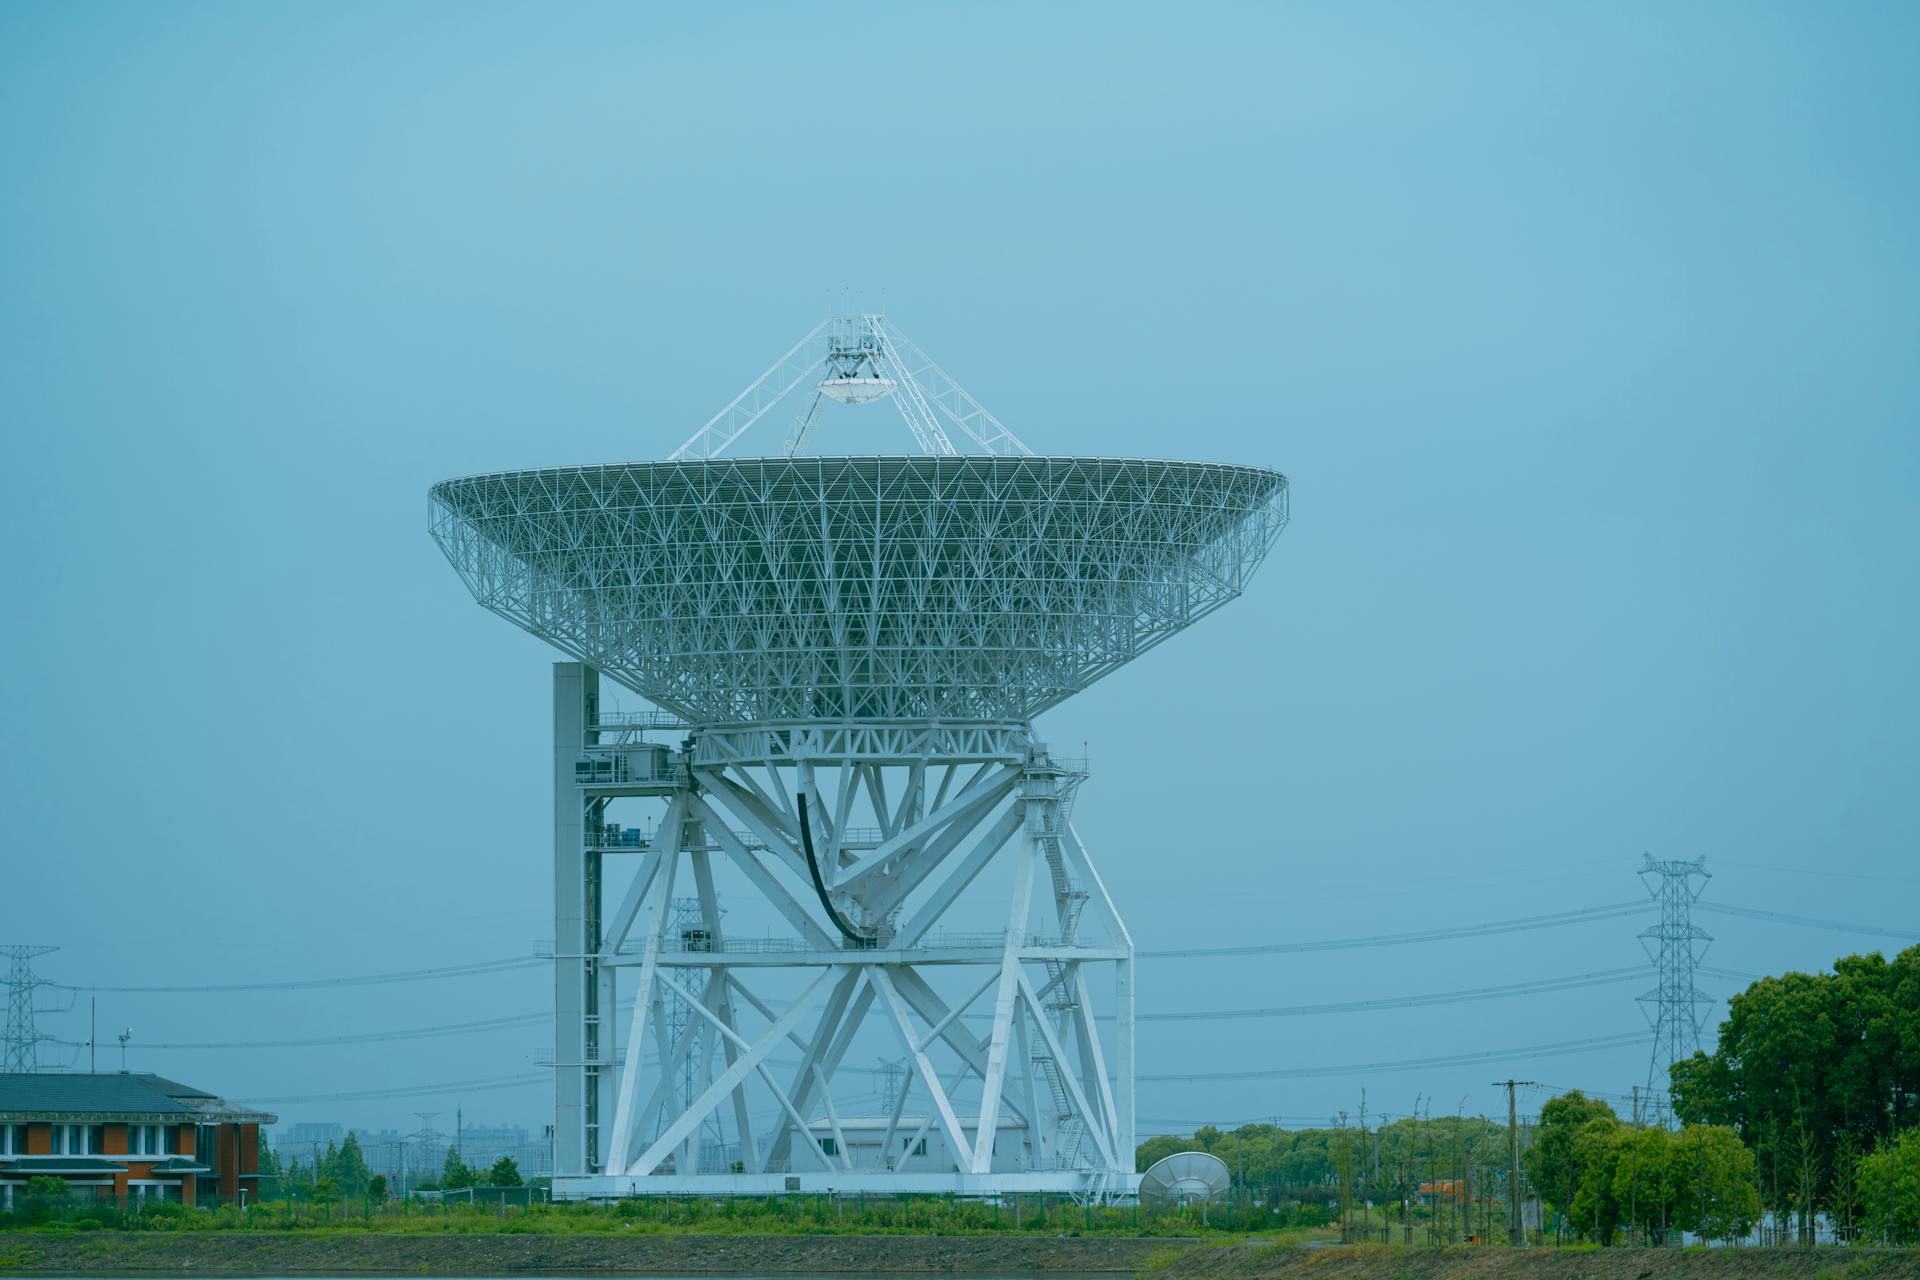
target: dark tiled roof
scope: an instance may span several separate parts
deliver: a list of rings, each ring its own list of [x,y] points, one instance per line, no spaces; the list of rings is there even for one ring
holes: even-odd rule
[[[0,1162],[0,1172],[24,1174],[67,1172],[125,1172],[128,1166],[107,1158],[86,1156],[41,1155],[19,1157]]]
[[[150,1073],[133,1073],[132,1078],[142,1081],[170,1098],[179,1099],[216,1099],[216,1095],[169,1080]]]
[[[202,1123],[223,1122],[274,1123],[277,1116],[229,1103],[212,1094],[148,1073],[47,1073],[0,1074],[0,1119],[73,1117],[92,1116],[101,1119],[149,1119],[165,1123],[169,1117],[192,1118]]]
[[[41,1072],[0,1074],[0,1113],[91,1113],[176,1115],[189,1115],[194,1110],[154,1085],[168,1083],[151,1076]]]

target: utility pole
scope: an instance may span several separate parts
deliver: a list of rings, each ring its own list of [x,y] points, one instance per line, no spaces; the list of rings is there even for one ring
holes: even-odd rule
[[[1360,1100],[1359,1115],[1361,1150],[1360,1168],[1361,1178],[1360,1197],[1362,1208],[1361,1238],[1365,1238],[1370,1232],[1370,1220],[1368,1216],[1370,1178],[1367,1163],[1367,1106],[1366,1091],[1363,1086]]]
[[[1437,1187],[1437,1164],[1438,1160],[1437,1139],[1432,1131],[1431,1098],[1426,1101],[1425,1126],[1427,1141],[1428,1186],[1434,1189],[1429,1218],[1429,1243],[1439,1243],[1439,1212],[1440,1204]]]
[[[1419,1117],[1421,1095],[1416,1094],[1408,1143],[1402,1161],[1402,1231],[1403,1244],[1413,1244],[1413,1230],[1410,1213],[1412,1203],[1417,1197],[1417,1157],[1420,1132]]]
[[[1494,1085],[1506,1087],[1508,1100],[1509,1174],[1507,1192],[1509,1211],[1509,1232],[1510,1244],[1517,1247],[1525,1245],[1525,1233],[1520,1191],[1520,1155],[1516,1095],[1517,1087],[1535,1084],[1531,1081],[1519,1081],[1510,1078]]]
[[[47,983],[35,975],[32,966],[33,958],[53,952],[57,947],[10,944],[0,947],[0,954],[9,960],[7,976],[8,1002],[4,1049],[4,1060],[0,1062],[0,1070],[10,1073],[35,1072],[39,1070],[37,1045],[51,1038],[38,1032],[35,1018],[34,991]]]
[[[1632,1158],[1630,1165],[1630,1198],[1628,1222],[1628,1236],[1637,1242],[1638,1223],[1637,1210],[1637,1161],[1639,1150],[1639,1144],[1636,1140],[1631,1149]],[[1641,1104],[1641,1086],[1635,1085],[1633,1089],[1633,1128],[1637,1131],[1643,1123]]]
[[[1461,1229],[1463,1206],[1458,1198],[1464,1190],[1461,1161],[1461,1142],[1466,1096],[1463,1095],[1456,1109],[1456,1123],[1453,1129],[1451,1173],[1453,1184],[1449,1194],[1449,1226],[1448,1243],[1459,1243],[1458,1237],[1464,1234]],[[1466,1225],[1470,1230],[1470,1220]]]

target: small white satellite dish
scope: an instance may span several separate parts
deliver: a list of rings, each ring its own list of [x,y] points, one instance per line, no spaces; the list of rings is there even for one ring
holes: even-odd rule
[[[1165,1206],[1176,1206],[1219,1202],[1225,1200],[1230,1184],[1230,1170],[1222,1160],[1206,1152],[1186,1151],[1170,1155],[1156,1162],[1142,1176],[1139,1192],[1141,1202]]]

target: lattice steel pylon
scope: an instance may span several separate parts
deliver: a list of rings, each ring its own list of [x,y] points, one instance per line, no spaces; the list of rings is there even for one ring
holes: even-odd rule
[[[1133,943],[1070,818],[1083,763],[1056,756],[1033,730],[1033,718],[1239,596],[1287,522],[1287,478],[1258,467],[1033,454],[882,316],[825,320],[666,461],[489,474],[444,482],[431,491],[432,534],[477,600],[576,659],[555,665],[556,1194],[565,1197],[841,1190],[967,1194],[1039,1191],[1094,1197],[1133,1190]],[[823,407],[881,403],[898,408],[921,453],[871,456],[798,456]],[[872,1115],[849,1114],[834,1079],[885,1036],[905,1071]],[[718,455],[790,393],[811,396],[781,455],[736,460]],[[603,675],[662,710],[623,717],[600,708]],[[635,800],[664,806],[646,831],[614,822],[609,807]],[[718,1114],[728,1118],[738,1150],[701,1141]],[[622,889],[605,868],[626,856],[635,870]]]
[[[9,944],[0,946],[0,951],[9,961],[7,974],[8,1000],[3,1062],[0,1069],[8,1074],[39,1071],[38,1045],[52,1038],[38,1033],[34,992],[47,981],[36,976],[32,964],[35,958],[56,951],[58,947]]]
[[[1659,860],[1646,853],[1639,877],[1660,908],[1660,921],[1640,933],[1641,944],[1657,967],[1657,986],[1638,998],[1655,1032],[1646,1085],[1654,1116],[1668,1115],[1669,1066],[1701,1048],[1701,1007],[1713,1001],[1695,986],[1695,969],[1713,938],[1692,922],[1692,908],[1711,876],[1704,868],[1704,860]]]

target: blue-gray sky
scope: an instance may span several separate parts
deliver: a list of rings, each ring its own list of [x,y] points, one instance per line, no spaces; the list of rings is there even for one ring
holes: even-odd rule
[[[1293,477],[1295,520],[1245,599],[1044,718],[1048,738],[1089,743],[1096,771],[1076,815],[1142,946],[1343,936],[1624,901],[1641,852],[1708,859],[1719,901],[1894,927],[1918,918],[1915,505],[1920,349],[1920,12],[1905,4],[968,6],[18,3],[0,7],[0,513],[9,577],[0,647],[0,913],[6,938],[60,944],[49,977],[117,984],[364,972],[521,953],[548,934],[548,650],[473,606],[423,532],[428,484],[475,470],[662,456],[832,306],[882,308],[1038,450],[1264,463]],[[543,1007],[542,975],[508,977],[255,998],[102,996],[102,1028],[135,1027],[132,1063],[242,1096],[284,1096],[526,1071],[541,1028],[383,1046],[247,1053],[141,1051],[141,1044],[440,1024]],[[1636,1030],[1633,986],[1419,1010],[1142,1030],[1141,1070],[1381,1061]],[[1466,942],[1146,969],[1142,1010],[1359,999],[1613,968],[1639,958],[1632,920]],[[1409,1106],[1415,1091],[1487,1109],[1497,1066],[1142,1090],[1143,1117],[1225,1119]],[[1716,963],[1750,971],[1816,966],[1861,939],[1716,917]],[[403,1126],[416,1106],[542,1123],[542,1087],[280,1111]],[[1621,1090],[1645,1074],[1633,1047],[1511,1065],[1541,1080]],[[86,1002],[44,1027],[79,1039]]]

